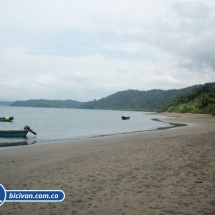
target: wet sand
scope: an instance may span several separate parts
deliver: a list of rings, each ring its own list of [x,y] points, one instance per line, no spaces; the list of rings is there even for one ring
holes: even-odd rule
[[[55,189],[64,191],[66,196],[63,202],[55,203],[13,203],[5,202],[0,208],[0,214],[32,215],[45,214],[71,215],[84,214],[102,214],[107,215],[118,214],[171,215],[169,214],[215,215],[215,117],[210,115],[182,114],[162,114],[172,117],[161,120],[188,124],[188,126],[170,129],[121,135],[92,139],[57,143],[15,147],[0,149],[0,183],[8,190],[35,190],[40,189],[51,190]],[[160,117],[155,114],[155,119]]]

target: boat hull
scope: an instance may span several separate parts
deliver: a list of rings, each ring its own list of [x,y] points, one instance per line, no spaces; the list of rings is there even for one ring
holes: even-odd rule
[[[29,131],[23,130],[0,130],[0,137],[26,137],[26,136],[28,132]]]
[[[121,116],[122,120],[127,120],[131,118],[129,117],[122,116],[122,118]]]
[[[10,122],[15,118],[12,116],[8,116],[6,117],[0,117],[0,121],[6,122]]]

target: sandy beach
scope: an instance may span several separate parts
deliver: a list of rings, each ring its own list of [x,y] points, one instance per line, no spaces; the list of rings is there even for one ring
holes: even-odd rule
[[[48,144],[38,144],[27,146],[4,148],[0,149],[0,183],[8,190],[62,190],[66,193],[64,201],[55,203],[13,203],[5,202],[0,208],[0,214],[31,215],[68,215],[89,215],[93,214],[112,215],[170,215],[174,214],[191,215],[215,215],[215,117],[210,115],[182,114],[170,114],[164,113],[163,116],[173,116],[161,120],[168,122],[184,123],[188,125],[170,129],[119,135],[92,139]],[[160,117],[155,114],[155,119]]]

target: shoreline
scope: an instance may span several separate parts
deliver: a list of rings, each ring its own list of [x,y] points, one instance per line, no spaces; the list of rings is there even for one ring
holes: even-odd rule
[[[51,190],[56,189],[65,191],[65,198],[63,202],[57,203],[6,203],[0,208],[3,214],[100,214],[185,214],[200,215],[205,214],[215,214],[215,146],[214,142],[215,132],[215,116],[206,115],[169,113],[157,114],[169,117],[161,119],[173,123],[189,124],[185,126],[170,129],[133,133],[81,140],[54,142],[50,144],[37,144],[26,147],[6,147],[0,151],[0,173],[0,183],[8,190],[35,190],[40,189]],[[168,116],[178,116],[176,118]]]
[[[56,143],[67,142],[76,141],[93,139],[98,138],[109,137],[113,136],[129,134],[138,133],[149,132],[153,131],[171,129],[177,127],[183,126],[187,126],[187,124],[176,123],[172,122],[167,122],[160,119],[162,116],[162,114],[154,112],[152,112],[149,114],[146,115],[153,115],[157,114],[158,118],[154,118],[150,120],[160,122],[168,124],[166,126],[160,127],[154,129],[144,130],[140,130],[127,132],[117,133],[108,134],[104,134],[93,136],[89,136],[77,138],[67,139],[56,140],[42,141],[37,141],[36,139],[30,140],[27,139],[29,138],[21,139],[16,139],[16,141],[0,143],[0,150],[5,149],[3,148],[22,146],[28,146],[36,144],[49,144]]]

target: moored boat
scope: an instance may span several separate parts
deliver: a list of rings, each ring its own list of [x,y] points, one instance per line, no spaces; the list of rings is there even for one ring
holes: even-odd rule
[[[131,118],[129,117],[122,116],[122,118],[121,116],[122,120],[127,120]]]
[[[30,132],[34,134],[35,136],[36,134],[36,132],[32,131],[30,128],[30,126],[25,126],[23,131],[23,129],[14,129],[0,130],[0,137],[26,137],[27,133]]]
[[[5,117],[0,117],[0,121],[9,122],[10,122],[15,118],[12,116],[7,116]]]
[[[0,137],[26,137],[26,136],[28,132],[27,130],[0,130]]]

